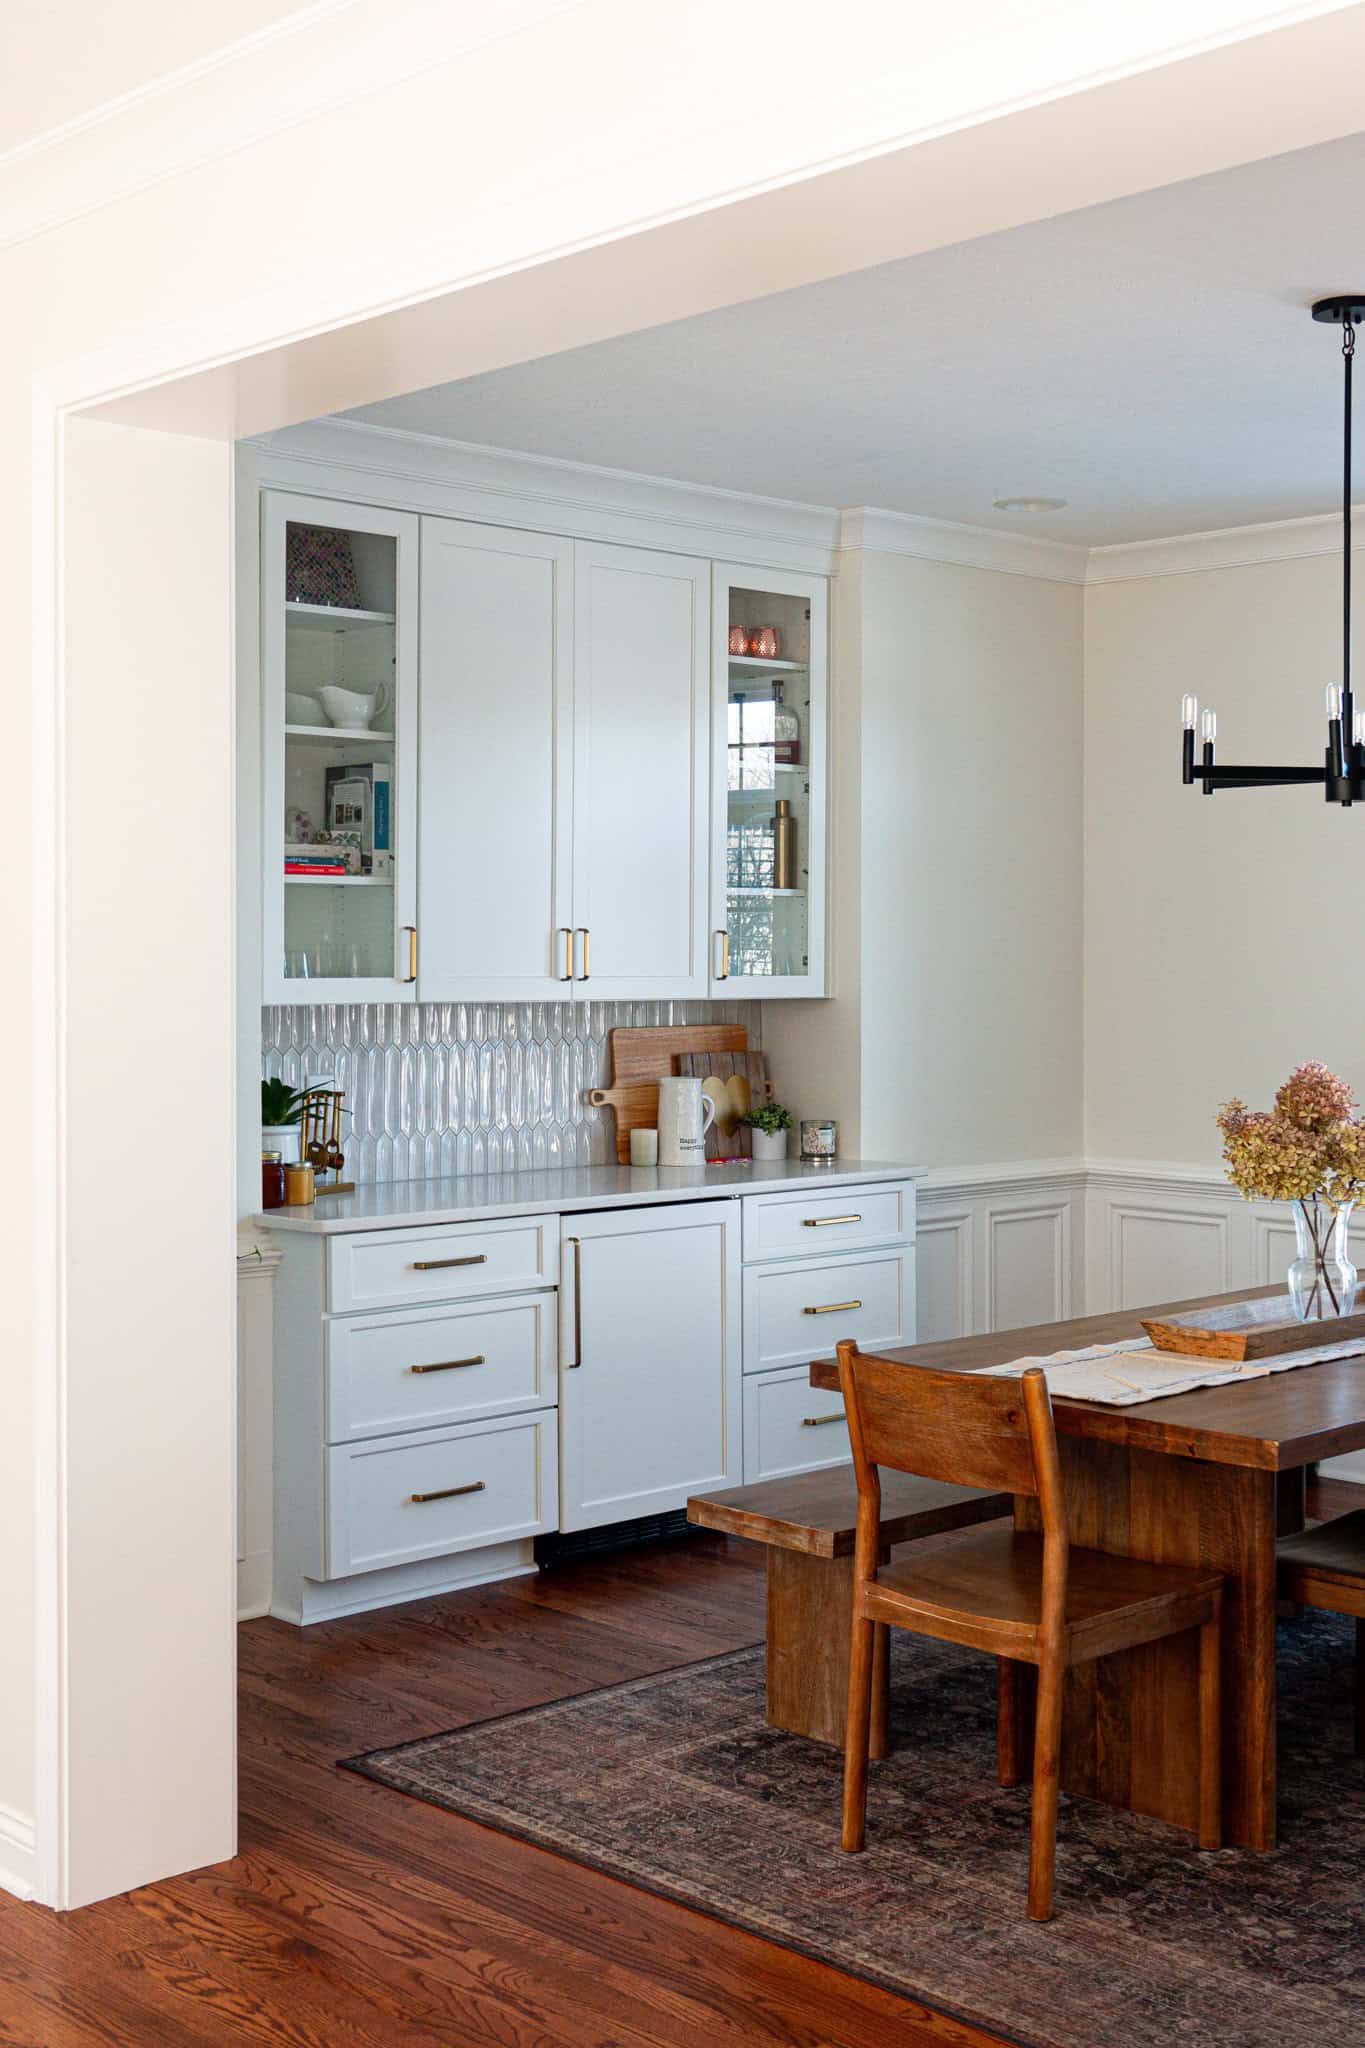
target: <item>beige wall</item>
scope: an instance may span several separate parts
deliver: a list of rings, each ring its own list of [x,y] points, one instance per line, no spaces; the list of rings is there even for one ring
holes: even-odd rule
[[[1211,1163],[1219,1157],[1214,1111],[1232,1093],[1263,1103],[1294,1063],[1321,1057],[1365,1092],[1365,957],[1355,936],[1362,821],[1308,789],[1224,792],[1209,799],[1182,786],[1177,773],[1180,695],[1189,690],[1218,709],[1220,758],[1310,764],[1325,739],[1324,684],[1339,678],[1339,561],[1322,557],[1091,587],[1086,598],[1086,1152],[1092,1156]]]
[[[1077,586],[873,551],[845,551],[837,581],[833,744],[835,995],[831,1005],[768,1005],[763,1032],[775,1077],[799,1114],[838,1113],[843,1150],[867,1159],[906,1159],[932,1168],[1074,1155],[1081,1141],[1081,924],[1082,590]]]

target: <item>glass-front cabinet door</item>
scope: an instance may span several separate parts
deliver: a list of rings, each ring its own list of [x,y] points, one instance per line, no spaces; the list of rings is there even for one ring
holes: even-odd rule
[[[824,994],[827,580],[716,563],[713,573],[713,739],[716,757],[713,803],[711,991],[714,995],[813,996]]]
[[[418,517],[281,492],[267,492],[262,501],[262,589],[264,994],[267,1001],[282,1003],[374,1002],[412,997],[417,971],[415,802]]]

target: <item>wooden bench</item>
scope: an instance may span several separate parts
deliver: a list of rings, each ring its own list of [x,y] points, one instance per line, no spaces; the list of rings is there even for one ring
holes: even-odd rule
[[[767,1546],[766,1701],[768,1724],[842,1748],[845,1740],[852,1611],[852,1562],[858,1491],[852,1466],[841,1466],[695,1497],[686,1504],[689,1522]],[[896,1544],[1010,1515],[1013,1496],[942,1484],[887,1470],[882,1476],[881,1540],[886,1553]],[[888,1678],[884,1631],[878,1631],[879,1652],[875,1668],[870,1756],[878,1759],[887,1753]]]

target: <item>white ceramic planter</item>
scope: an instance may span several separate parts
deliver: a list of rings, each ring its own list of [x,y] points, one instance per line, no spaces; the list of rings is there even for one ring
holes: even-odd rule
[[[300,1161],[300,1125],[296,1123],[287,1125],[262,1127],[262,1150],[278,1150],[281,1155],[281,1163],[286,1165]]]
[[[751,1128],[752,1156],[755,1161],[771,1163],[785,1160],[787,1154],[788,1132],[784,1130],[773,1133],[768,1133],[756,1128]]]

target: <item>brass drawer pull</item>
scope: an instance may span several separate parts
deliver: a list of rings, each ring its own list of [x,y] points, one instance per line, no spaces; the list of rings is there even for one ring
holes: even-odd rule
[[[806,1315],[822,1315],[856,1310],[862,1307],[862,1301],[856,1299],[823,1306],[806,1306],[801,1312]]]
[[[409,1369],[414,1375],[420,1375],[479,1365],[487,1361],[483,1353],[473,1356],[440,1363],[414,1364]]]
[[[428,1493],[414,1493],[409,1497],[412,1504],[423,1504],[475,1493],[485,1490],[485,1482],[480,1481]]]
[[[863,1220],[861,1214],[849,1214],[836,1216],[802,1219],[804,1227],[825,1227],[836,1225],[856,1224]]]
[[[419,1271],[439,1270],[449,1268],[471,1266],[487,1262],[487,1254],[478,1254],[431,1261],[419,1261],[413,1262],[412,1270]]]
[[[577,928],[582,940],[582,970],[578,977],[580,981],[586,982],[590,977],[590,930],[586,927]]]
[[[574,1271],[574,1315],[573,1320],[574,1358],[564,1361],[565,1369],[578,1369],[582,1364],[581,1298],[582,1292],[581,1239],[572,1235],[565,1240],[566,1244],[572,1247]]]
[[[819,1416],[809,1416],[802,1419],[801,1426],[806,1427],[822,1426],[828,1424],[844,1422],[846,1418],[842,1410],[838,1412]]]
[[[562,927],[556,929],[563,934],[565,949],[565,971],[557,977],[562,982],[569,982],[573,980],[574,951],[573,932],[571,928]]]
[[[417,978],[417,930],[415,926],[405,926],[401,928],[408,936],[408,971],[401,979],[408,984],[415,983]]]

